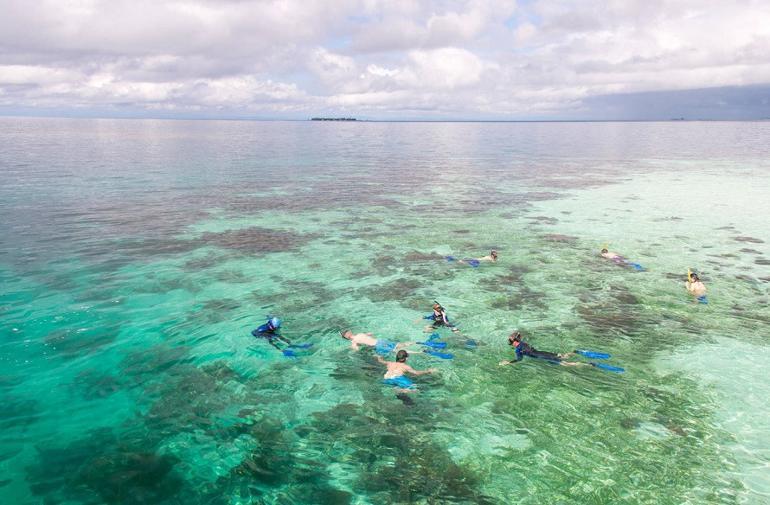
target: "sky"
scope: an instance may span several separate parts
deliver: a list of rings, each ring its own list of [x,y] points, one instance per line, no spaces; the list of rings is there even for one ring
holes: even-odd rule
[[[742,119],[770,119],[770,1],[766,0],[492,0],[405,1],[401,0],[19,0],[0,0],[0,115],[48,115],[102,117],[301,119],[323,116],[384,120]]]

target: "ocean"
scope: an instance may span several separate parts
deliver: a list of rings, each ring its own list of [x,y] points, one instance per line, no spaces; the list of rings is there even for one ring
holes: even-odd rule
[[[770,276],[770,122],[432,123],[199,121],[0,118],[0,502],[17,504],[146,503],[275,504],[506,503],[539,504],[770,504]],[[413,378],[418,390],[404,396],[381,381],[385,370],[370,348],[354,352],[338,331],[368,332],[397,343],[426,340],[424,318],[439,301],[461,332],[438,331],[446,359],[415,343],[408,363],[418,370],[437,368],[437,373]],[[623,374],[591,366],[567,367],[529,358],[509,367],[497,364],[514,356],[505,339],[515,329],[535,348],[559,353],[584,348],[612,355],[603,361],[577,355],[573,360],[623,367]],[[287,356],[250,332],[270,316],[282,318],[281,334],[299,347]],[[709,290],[707,305],[691,299],[684,287],[688,269],[697,272]],[[642,271],[600,258],[604,246],[643,266]],[[477,266],[445,258],[479,258],[495,249],[500,259]]]

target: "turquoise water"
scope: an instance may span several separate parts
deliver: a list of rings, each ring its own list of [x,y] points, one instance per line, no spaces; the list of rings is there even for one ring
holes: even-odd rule
[[[596,503],[770,503],[770,379],[770,293],[770,123],[355,123],[0,119],[0,364],[0,500],[4,503]],[[379,382],[384,370],[369,351],[351,352],[337,332],[344,327],[402,341],[424,339],[422,320],[435,298],[445,305],[463,334],[442,333],[453,361],[414,352],[409,362],[416,368],[438,367],[437,375],[419,377],[411,406]],[[496,365],[510,354],[504,338],[517,327],[536,348],[558,352],[584,347],[609,352],[624,375],[526,360],[513,368]],[[249,334],[269,313],[282,316],[284,336],[314,346],[291,360]],[[709,305],[694,304],[682,287],[688,267],[700,272],[709,289]],[[597,257],[604,244],[647,267],[645,273],[622,268]],[[442,256],[479,257],[499,249],[501,261],[476,268],[446,262]],[[480,343],[474,350],[465,347],[467,337]]]

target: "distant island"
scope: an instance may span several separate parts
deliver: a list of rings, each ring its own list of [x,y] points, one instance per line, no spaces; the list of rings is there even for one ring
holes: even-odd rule
[[[310,119],[312,120],[310,121],[357,121],[357,119],[355,118],[336,118],[318,117],[314,117]]]

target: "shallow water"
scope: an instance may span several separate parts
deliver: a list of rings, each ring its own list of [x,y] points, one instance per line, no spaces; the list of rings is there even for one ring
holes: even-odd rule
[[[0,393],[0,497],[4,503],[562,503],[770,503],[767,355],[770,324],[770,238],[765,221],[770,209],[770,123],[355,123],[0,119],[0,332]],[[421,320],[435,298],[445,305],[463,334],[442,333],[453,361],[416,353],[409,359],[414,368],[438,367],[438,375],[419,378],[413,405],[404,404],[380,380],[383,370],[370,352],[351,353],[336,331],[347,327],[395,340],[423,339]],[[585,348],[609,352],[624,375],[526,360],[513,368],[496,365],[509,354],[504,337],[518,327],[536,348],[558,351]],[[286,358],[248,333],[270,313],[282,316],[286,337],[314,345],[297,359]],[[700,272],[709,289],[709,305],[694,304],[682,289],[688,267]],[[597,257],[604,244],[645,266],[644,272],[618,267]],[[501,261],[476,268],[444,261],[443,256],[480,257],[496,247]]]

